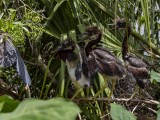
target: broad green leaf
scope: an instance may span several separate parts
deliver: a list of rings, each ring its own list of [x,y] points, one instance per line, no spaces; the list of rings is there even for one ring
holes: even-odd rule
[[[11,112],[18,106],[19,102],[13,99],[12,97],[4,95],[5,96],[1,96],[0,99],[0,113],[5,113],[3,112],[7,113],[5,112]]]
[[[157,115],[157,120],[160,120],[160,105],[158,105],[157,108],[158,108]]]
[[[111,111],[110,111],[112,119],[115,120],[136,120],[136,116],[134,116],[131,112],[127,111],[124,107],[118,104],[112,103],[111,106]]]
[[[157,112],[157,120],[160,120],[160,108]]]
[[[160,82],[160,73],[156,72],[152,70],[151,73],[151,80],[155,80],[156,82]]]
[[[65,100],[65,99],[60,98],[56,98],[54,99],[47,100],[29,99],[24,101],[20,103],[20,104],[13,112],[9,113],[4,113],[0,114],[0,116],[1,120],[75,120],[75,119],[77,115],[80,111],[80,110],[73,102]]]

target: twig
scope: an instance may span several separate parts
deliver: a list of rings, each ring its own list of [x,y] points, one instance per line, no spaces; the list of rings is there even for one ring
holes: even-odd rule
[[[27,86],[26,84],[25,89],[27,93],[28,98],[31,98],[31,94],[30,89],[28,85]]]
[[[1,85],[0,84],[0,95],[6,95],[6,94],[13,97],[14,99],[18,99],[19,97],[19,95],[14,91],[10,90],[10,89],[5,87]],[[0,83],[1,84],[1,81]]]
[[[139,101],[132,111],[133,114],[134,112],[138,107],[140,103],[140,101]]]
[[[24,60],[24,62],[31,65],[36,66],[38,64],[28,61]]]
[[[78,115],[79,120],[82,120],[82,118],[79,112]]]
[[[106,114],[101,117],[100,118],[102,119],[109,115],[110,114]]]
[[[151,111],[155,114],[158,114],[156,113],[158,112],[153,109],[149,107],[145,106],[144,105],[145,108]]]
[[[88,101],[96,101],[109,102],[107,101],[114,102],[129,102],[127,101],[134,102],[144,103],[147,104],[157,105],[160,103],[157,101],[148,99],[144,100],[138,99],[133,99],[119,98],[107,99],[109,98],[82,98],[78,99],[74,99],[73,101],[77,102]]]

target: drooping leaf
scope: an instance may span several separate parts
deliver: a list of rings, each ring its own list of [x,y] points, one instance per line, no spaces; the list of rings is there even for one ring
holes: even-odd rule
[[[31,80],[27,69],[24,62],[19,53],[17,49],[16,51],[17,57],[16,65],[16,69],[18,73],[18,74],[22,80],[26,85],[31,85]]]
[[[127,111],[124,107],[118,104],[112,103],[111,106],[111,111],[110,111],[112,119],[115,120],[136,120],[136,116],[134,116],[131,112]]]
[[[0,116],[1,120],[36,120],[75,120],[75,119],[77,115],[80,111],[80,110],[74,103],[61,98],[57,98],[53,99],[47,100],[30,99],[24,101],[20,103],[20,104],[13,112],[9,113],[5,113],[0,114]]]
[[[0,66],[1,66],[5,68],[13,66],[15,63],[16,65],[16,70],[18,74],[22,80],[26,85],[30,85],[31,84],[31,80],[28,72],[23,60],[20,55],[18,51],[14,45],[13,46],[12,40],[9,36],[8,38],[9,34],[2,31],[1,30],[0,37],[2,44],[0,45],[0,49],[1,53],[4,53],[0,56],[1,58],[0,62]],[[4,38],[7,37],[7,39]]]
[[[20,103],[18,101],[13,99],[12,97],[4,95],[5,96],[1,96],[0,99],[0,113],[12,112],[18,105]]]

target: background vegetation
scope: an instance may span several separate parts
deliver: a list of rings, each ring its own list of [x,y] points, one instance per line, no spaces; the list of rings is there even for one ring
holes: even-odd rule
[[[112,99],[110,105],[107,98],[107,90],[96,98],[92,99],[95,93],[100,90],[100,89],[103,84],[103,78],[99,75],[96,79],[93,88],[89,88],[72,100],[77,103],[82,112],[77,119],[97,120],[102,119],[124,120],[135,119],[143,120],[148,119],[152,120],[156,119],[160,119],[159,102],[158,103],[160,92],[160,62],[159,64],[160,56],[160,1],[158,0],[77,0],[0,0],[0,29],[8,33],[12,36],[14,44],[21,53],[21,55],[26,64],[32,80],[31,91],[32,98],[44,99],[48,99],[55,97],[62,97],[68,99],[73,98],[75,91],[65,68],[65,64],[59,58],[54,55],[54,50],[60,45],[62,38],[69,33],[73,38],[84,26],[93,25],[97,25],[103,32],[103,36],[101,45],[107,48],[114,53],[117,57],[121,58],[121,43],[123,38],[124,32],[123,30],[115,31],[110,29],[108,25],[118,18],[124,18],[131,23],[132,29],[132,35],[129,41],[129,48],[130,52],[137,55],[145,60],[151,73],[151,80],[146,82],[146,88],[139,93],[137,93],[135,97],[129,101],[127,100],[132,94],[135,87],[135,82],[133,81],[123,80],[117,84],[115,92],[116,99]],[[1,94],[7,94],[17,99],[22,100],[27,98],[23,83],[19,79],[18,77],[13,77],[15,71],[11,69],[1,70]],[[4,108],[9,103],[16,109],[12,114],[7,113],[8,116],[13,116],[19,113],[18,110],[26,107],[23,106],[29,106],[25,101],[21,103],[10,102],[5,102],[11,98],[2,97],[3,103],[4,103],[0,109]],[[39,105],[46,106],[46,110],[50,112],[57,110],[49,107],[54,101],[50,100],[42,105],[40,100],[39,100]],[[44,119],[52,120],[54,115],[54,114],[48,113]],[[5,118],[1,109],[0,118],[11,120],[11,117]],[[68,120],[75,119],[75,115],[80,111],[77,108],[73,117],[68,118]],[[58,106],[67,104],[62,99],[61,104],[57,103]],[[28,102],[32,106],[36,100],[32,100]],[[38,105],[34,107],[38,110],[43,109]],[[27,120],[35,118],[25,115]],[[27,113],[27,110],[34,108],[26,108],[23,113]],[[7,109],[5,112],[13,111],[15,109],[9,110]],[[64,113],[68,111],[62,109],[62,113]],[[71,108],[75,104],[69,104]],[[38,113],[32,112],[33,116]],[[62,118],[58,118],[55,120],[59,120]]]

